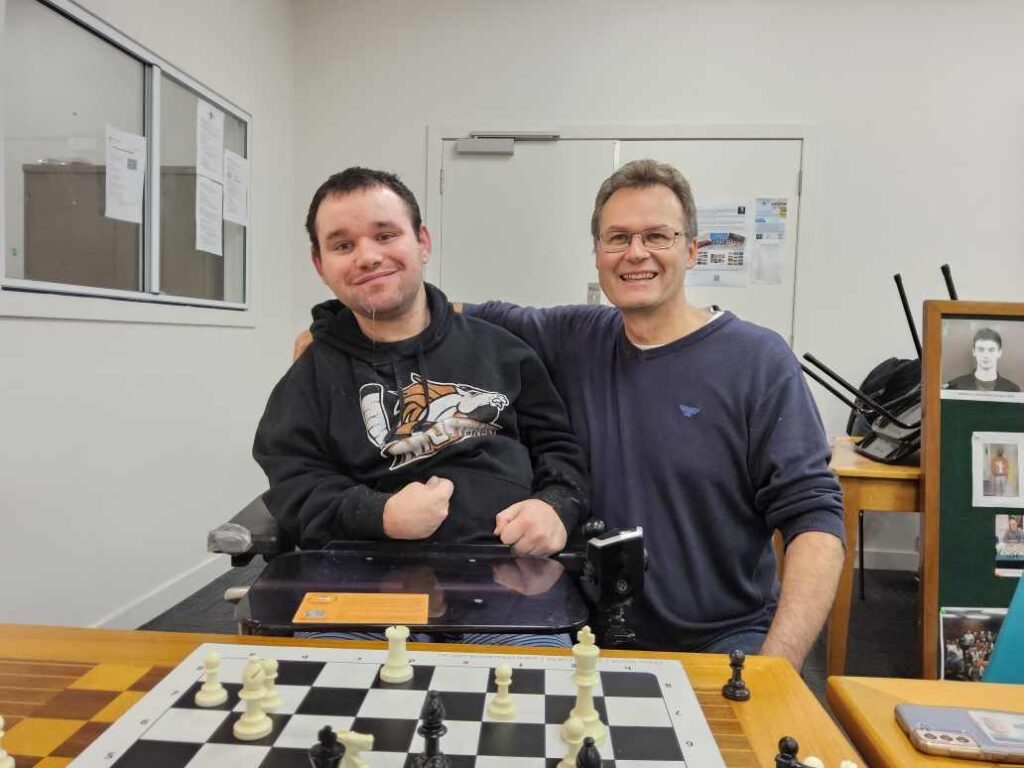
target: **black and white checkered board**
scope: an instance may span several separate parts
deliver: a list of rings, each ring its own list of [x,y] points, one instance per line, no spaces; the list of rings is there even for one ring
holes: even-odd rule
[[[374,749],[362,755],[371,768],[405,768],[422,749],[423,740],[415,731],[427,689],[438,690],[445,708],[447,731],[440,744],[455,768],[553,768],[567,751],[559,731],[575,701],[572,657],[409,652],[415,675],[411,681],[396,685],[382,683],[377,675],[387,651],[209,644],[199,647],[71,764],[80,768],[309,768],[307,751],[317,740],[317,731],[328,723],[337,731],[352,730],[375,735]],[[600,683],[594,690],[595,704],[609,733],[599,748],[606,768],[724,768],[724,764],[682,666],[672,661],[600,659]],[[272,734],[257,742],[240,742],[232,736],[232,726],[245,706],[238,699],[244,665],[252,652],[279,660],[278,686],[284,705],[274,714]],[[229,692],[228,702],[216,709],[198,708],[193,701],[203,676],[202,659],[212,650],[222,654],[221,680]],[[518,710],[513,722],[495,721],[486,714],[486,703],[495,691],[494,670],[502,662],[513,668],[512,694]]]

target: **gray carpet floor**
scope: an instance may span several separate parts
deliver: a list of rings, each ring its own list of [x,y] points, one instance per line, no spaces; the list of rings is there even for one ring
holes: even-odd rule
[[[920,660],[917,652],[918,584],[915,572],[870,570],[866,572],[866,595],[863,601],[855,594],[852,603],[846,674],[886,677],[920,677]],[[222,600],[225,588],[251,584],[263,567],[263,561],[258,559],[247,567],[233,569],[139,629],[192,632],[235,633],[237,629],[233,606]],[[802,674],[809,687],[823,703],[826,672],[825,636],[822,632],[808,659]]]

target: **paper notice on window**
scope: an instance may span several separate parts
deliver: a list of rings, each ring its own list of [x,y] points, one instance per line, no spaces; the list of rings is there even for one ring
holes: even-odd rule
[[[749,200],[733,200],[706,204],[697,204],[698,233],[697,238],[697,263],[687,273],[686,286],[719,286],[744,287],[750,282],[749,223],[752,206]]]
[[[756,198],[755,205],[752,248],[751,247],[752,282],[764,284],[783,284],[783,248],[786,237],[788,198],[771,198]]]
[[[106,129],[105,150],[106,173],[105,178],[105,217],[136,223],[142,223],[144,186],[146,161],[146,138],[117,129],[108,125]]]
[[[196,221],[196,249],[220,256],[223,256],[222,241],[222,219],[223,189],[221,185],[202,176],[197,176],[195,217]]]
[[[196,141],[196,165],[198,174],[223,184],[224,112],[199,99],[197,106]]]
[[[239,155],[229,150],[224,150],[224,207],[223,216],[225,220],[244,226],[248,226],[248,207],[249,165],[247,160]]]

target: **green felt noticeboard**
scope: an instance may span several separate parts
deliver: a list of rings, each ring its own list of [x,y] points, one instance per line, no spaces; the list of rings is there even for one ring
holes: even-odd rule
[[[1019,582],[1016,560],[1007,569],[1005,553],[1000,555],[997,568],[997,543],[1009,517],[1024,513],[1024,390],[1024,356],[1024,304],[953,301],[925,301],[923,388],[922,472],[924,507],[921,553],[922,599],[922,670],[925,677],[937,678],[941,663],[940,654],[949,651],[940,642],[944,610],[949,621],[977,622],[977,626],[998,633],[1001,616],[986,624],[984,614],[991,616],[1008,607]],[[983,375],[984,350],[977,345],[987,339],[996,351],[997,387],[992,392],[976,390],[978,378],[991,382],[992,367]],[[993,457],[1001,446],[1010,464],[1009,476],[996,485]],[[995,330],[998,342],[978,334]]]

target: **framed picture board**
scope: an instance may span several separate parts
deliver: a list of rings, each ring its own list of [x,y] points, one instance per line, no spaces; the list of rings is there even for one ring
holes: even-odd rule
[[[1024,326],[1024,304],[953,301],[929,301],[925,303],[923,386],[924,408],[922,470],[924,509],[921,571],[922,581],[922,669],[925,677],[935,678],[949,669],[944,660],[958,652],[943,638],[952,619],[980,621],[979,617],[1004,615],[1024,568]],[[999,627],[990,622],[983,631],[965,633],[976,644],[993,638]],[[963,649],[975,659],[984,659],[980,647]]]

